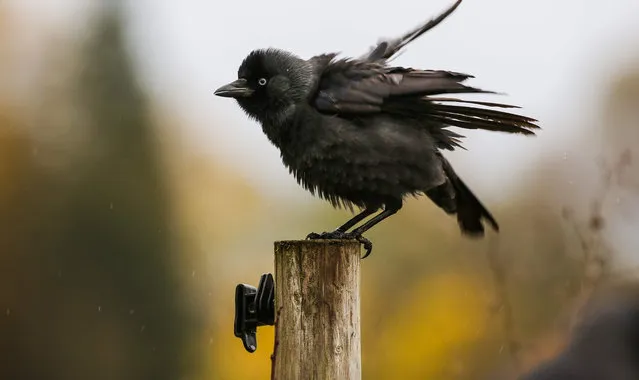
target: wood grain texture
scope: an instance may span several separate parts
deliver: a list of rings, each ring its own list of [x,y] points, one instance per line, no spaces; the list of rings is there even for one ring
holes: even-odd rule
[[[305,240],[301,241],[281,241],[275,243],[275,272],[276,294],[275,300],[276,322],[276,338],[273,362],[273,377],[277,380],[361,380],[360,297],[360,244],[354,241],[322,240]]]

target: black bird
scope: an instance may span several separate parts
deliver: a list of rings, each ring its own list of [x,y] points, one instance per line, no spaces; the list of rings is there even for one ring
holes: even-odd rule
[[[283,163],[305,189],[330,202],[334,207],[359,208],[361,212],[333,231],[308,234],[308,239],[356,239],[364,244],[368,257],[373,245],[361,235],[375,225],[400,210],[405,196],[425,194],[448,214],[456,214],[462,233],[473,236],[484,236],[484,219],[497,231],[499,224],[458,176],[439,150],[461,148],[459,135],[446,128],[455,127],[534,135],[535,119],[490,108],[519,108],[503,104],[462,100],[445,95],[463,93],[494,93],[462,84],[472,75],[447,71],[413,69],[389,65],[389,60],[406,45],[437,25],[455,10],[462,0],[458,1],[443,13],[397,39],[382,40],[366,54],[358,58],[338,59],[336,53],[319,55],[305,60],[288,52],[273,48],[254,50],[244,60],[238,69],[238,79],[216,90],[215,95],[235,98],[247,115],[258,121],[269,140],[280,150]],[[381,208],[381,212],[350,232],[346,232]]]

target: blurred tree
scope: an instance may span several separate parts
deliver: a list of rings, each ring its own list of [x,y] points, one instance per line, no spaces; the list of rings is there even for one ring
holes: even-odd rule
[[[148,121],[145,99],[136,83],[122,37],[120,17],[115,8],[108,8],[97,24],[93,36],[87,43],[83,67],[79,74],[76,96],[80,109],[84,111],[90,138],[90,154],[72,170],[67,199],[62,201],[68,222],[59,232],[58,259],[67,264],[62,282],[69,290],[79,286],[93,290],[89,294],[79,295],[78,301],[88,308],[83,328],[95,335],[91,343],[97,351],[91,352],[86,346],[69,357],[76,363],[79,354],[88,356],[84,366],[93,360],[95,364],[84,367],[88,375],[98,369],[108,378],[176,379],[185,373],[181,362],[184,339],[188,330],[186,305],[182,304],[175,270],[178,258],[174,249],[173,230],[162,169],[159,165],[152,124]],[[112,344],[104,344],[101,339],[108,339]],[[106,323],[105,314],[111,322]]]
[[[608,236],[614,249],[622,256],[624,265],[638,267],[639,261],[631,251],[639,244],[639,235],[634,233],[639,226],[639,172],[632,165],[639,154],[639,91],[639,60],[627,70],[618,70],[621,74],[617,75],[612,81],[605,105],[601,129],[601,146],[604,164],[610,167],[621,159],[626,160],[627,169],[613,175],[606,204],[600,206],[606,218],[607,225],[610,229]]]
[[[3,359],[0,363],[0,379],[29,379],[36,378],[32,363],[33,353],[25,339],[33,325],[30,321],[38,316],[31,311],[30,304],[35,303],[41,298],[40,282],[37,277],[41,268],[32,266],[38,259],[29,248],[29,241],[33,239],[34,217],[38,210],[37,187],[41,184],[42,174],[38,169],[31,154],[31,146],[28,138],[24,133],[24,126],[18,123],[16,116],[0,105],[0,312],[0,355]],[[47,320],[41,319],[40,324],[47,324]]]
[[[639,138],[639,109],[636,104],[639,104],[639,70],[635,69],[638,64],[634,64],[632,70],[625,71],[621,75],[617,75],[610,85],[609,93],[605,101],[605,109],[602,132],[603,132],[603,142],[607,153],[615,154],[615,157],[624,150],[630,148],[635,148]]]
[[[18,137],[0,139],[0,143],[11,144],[14,148],[0,147],[3,156],[0,183],[3,204],[1,226],[2,267],[4,323],[2,349],[11,360],[0,372],[0,378],[41,379],[180,379],[193,374],[193,365],[186,349],[196,322],[184,299],[182,285],[179,280],[180,258],[177,252],[170,200],[145,96],[137,85],[122,36],[121,18],[117,8],[112,7],[99,17],[80,57],[82,67],[74,78],[75,90],[71,97],[71,106],[82,117],[81,128],[88,137],[81,156],[66,167],[45,171],[37,168],[33,160],[34,149]],[[47,157],[39,154],[38,159],[46,161]]]

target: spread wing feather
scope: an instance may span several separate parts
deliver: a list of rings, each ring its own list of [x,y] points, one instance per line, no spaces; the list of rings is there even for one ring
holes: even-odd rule
[[[452,13],[460,4],[462,0],[457,0],[453,5],[438,16],[420,25],[414,29],[397,38],[391,39],[382,39],[367,53],[360,58],[361,60],[372,61],[384,61],[389,59],[399,52],[403,47],[419,37],[427,31],[433,28],[439,24]]]
[[[398,67],[389,67],[378,63],[344,59],[331,62],[324,70],[313,103],[317,110],[323,113],[334,114],[344,117],[357,117],[379,113],[396,114],[424,121],[423,125],[431,127],[442,127],[451,126],[468,129],[482,129],[503,132],[533,135],[533,130],[539,128],[533,118],[490,108],[520,108],[512,105],[489,102],[470,101],[453,98],[435,97],[444,94],[481,93],[495,93],[466,85],[464,81],[473,77],[466,74],[448,71],[428,70],[417,70]]]

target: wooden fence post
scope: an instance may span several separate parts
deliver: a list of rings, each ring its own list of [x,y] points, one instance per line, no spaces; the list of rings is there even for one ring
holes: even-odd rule
[[[273,362],[272,379],[279,380],[361,380],[360,300],[360,242],[346,240],[304,240],[300,241],[281,241],[275,243],[275,345],[272,357]]]

